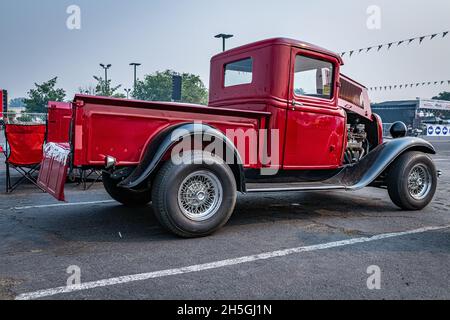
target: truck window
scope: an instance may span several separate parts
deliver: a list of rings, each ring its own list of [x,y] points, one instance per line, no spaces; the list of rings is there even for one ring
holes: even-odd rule
[[[333,95],[333,84],[334,68],[332,63],[325,61],[298,55],[296,58],[294,78],[294,93],[298,96],[307,96],[327,99],[331,99]]]
[[[241,60],[226,64],[224,69],[225,75],[224,79],[225,79],[224,83],[225,87],[235,86],[237,85],[248,84],[252,83],[253,75],[253,58],[248,58]]]

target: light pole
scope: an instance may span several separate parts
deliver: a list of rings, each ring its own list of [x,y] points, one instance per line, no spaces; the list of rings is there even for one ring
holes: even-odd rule
[[[221,38],[223,42],[223,51],[226,51],[226,40],[231,38],[235,36],[234,35],[228,34],[219,34],[214,37],[219,39]]]
[[[134,90],[136,89],[137,79],[137,67],[142,65],[139,63],[129,63],[131,64],[129,65],[134,67]]]
[[[105,86],[104,91],[105,89],[105,94],[107,94],[108,90],[108,69],[111,68],[112,65],[111,64],[103,65],[105,64],[100,64],[100,66],[104,69],[105,73]]]
[[[127,88],[124,89],[127,95],[127,99],[129,99],[129,94],[131,91],[131,89],[125,89]]]

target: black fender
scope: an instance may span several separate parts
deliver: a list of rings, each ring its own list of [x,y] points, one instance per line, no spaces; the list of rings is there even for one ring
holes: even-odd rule
[[[164,130],[155,137],[146,147],[143,159],[129,177],[117,185],[123,188],[132,189],[137,187],[149,178],[155,171],[165,156],[173,147],[184,139],[190,137],[201,136],[203,138],[208,137],[208,141],[213,138],[222,140],[225,145],[225,151],[235,155],[232,163],[228,163],[236,179],[238,191],[245,192],[245,179],[243,163],[240,155],[234,144],[220,131],[206,124],[194,123],[186,123],[170,127]]]
[[[347,190],[358,190],[366,187],[373,183],[396,159],[406,152],[411,151],[418,151],[430,154],[436,154],[436,151],[432,144],[422,139],[418,138],[405,137],[386,141],[382,144],[373,150],[364,158],[359,163],[345,167],[337,176],[335,176],[326,182],[328,183],[340,185],[344,185]]]

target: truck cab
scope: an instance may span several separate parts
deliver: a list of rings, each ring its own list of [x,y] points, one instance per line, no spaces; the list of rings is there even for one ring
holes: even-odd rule
[[[349,130],[356,130],[357,125],[371,131],[370,141],[364,146],[365,141],[357,141],[358,149],[372,149],[382,143],[382,127],[381,120],[371,112],[369,98],[365,87],[340,73],[343,60],[339,55],[314,45],[296,40],[281,38],[275,38],[244,46],[215,56],[211,61],[210,94],[209,106],[264,111],[271,113],[269,127],[283,132],[280,142],[281,167],[286,170],[308,170],[335,169],[353,160],[347,152],[348,146]]]

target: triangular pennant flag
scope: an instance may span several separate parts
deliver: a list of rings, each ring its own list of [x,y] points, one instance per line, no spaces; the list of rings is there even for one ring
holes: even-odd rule
[[[380,51],[383,47],[383,45],[379,45],[378,47],[378,51]]]
[[[424,82],[423,81],[422,86],[425,86],[426,82]]]
[[[345,57],[343,56],[347,53],[345,52],[343,52],[342,54],[341,52],[341,57]]]
[[[441,81],[441,85],[443,85],[445,81]]]
[[[431,40],[433,40],[437,35],[438,34],[435,34],[431,35],[430,41]]]
[[[434,85],[437,85],[438,84],[437,80],[435,83],[434,81]]]
[[[394,89],[398,88],[397,87],[397,85],[394,85]]]
[[[358,53],[360,53],[365,49],[359,49]]]
[[[384,90],[387,90],[387,86],[386,87],[385,85]]]
[[[413,39],[409,39],[408,44],[410,44],[417,38],[411,38]]]
[[[369,49],[368,47],[366,52],[369,52],[373,47],[369,47]]]
[[[443,33],[443,38],[447,36],[449,32],[448,31],[446,32]]]
[[[353,55],[354,51],[350,51],[350,57]]]
[[[399,88],[402,89],[403,85],[400,85]]]
[[[426,37],[420,37],[419,42],[421,44],[425,38]]]
[[[428,85],[431,85],[431,82],[428,82]]]
[[[389,43],[388,46],[388,50],[392,47],[393,43]]]
[[[404,40],[400,41],[399,41],[397,45],[399,46],[404,43]]]

